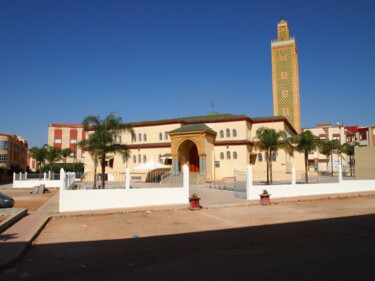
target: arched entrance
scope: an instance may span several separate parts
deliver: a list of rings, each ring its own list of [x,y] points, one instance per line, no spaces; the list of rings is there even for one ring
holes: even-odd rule
[[[198,172],[200,171],[199,166],[199,161],[198,150],[196,146],[195,145],[190,149],[189,154],[190,172]]]
[[[169,132],[171,139],[172,172],[173,175],[178,175],[182,168],[182,166],[186,164],[189,168],[190,172],[198,173],[201,175],[206,175],[206,179],[211,179],[213,169],[214,149],[214,143],[216,136],[216,132],[204,124],[188,124]]]
[[[190,167],[189,168],[190,172],[199,172],[200,170],[200,164],[198,150],[197,146],[194,142],[190,140],[185,140],[187,141],[182,142],[178,150],[178,153],[181,166],[186,164]]]

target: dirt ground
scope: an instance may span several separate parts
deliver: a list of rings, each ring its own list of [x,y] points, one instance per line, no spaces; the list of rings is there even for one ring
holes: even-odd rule
[[[199,211],[177,210],[172,211],[144,212],[110,215],[60,217],[51,220],[21,261],[0,273],[0,280],[176,280],[352,280],[374,280],[375,240],[375,196],[366,196],[339,200],[327,200],[277,204],[269,206],[258,206],[206,209]]]
[[[31,190],[31,189],[27,188],[23,189],[24,188],[16,188],[18,189],[7,187],[2,187],[1,189],[0,187],[0,192],[7,195],[11,197],[15,200],[15,203],[14,208],[27,208],[29,212],[32,212],[37,210],[38,209],[45,203],[54,195],[58,192],[58,189],[48,189],[52,192],[48,193],[42,194],[30,194]]]

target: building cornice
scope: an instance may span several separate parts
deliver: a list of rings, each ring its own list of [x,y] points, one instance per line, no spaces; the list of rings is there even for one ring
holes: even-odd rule
[[[171,147],[171,143],[153,143],[149,144],[141,144],[127,145],[127,148],[130,149],[142,149],[159,148],[167,148]]]
[[[214,143],[214,146],[225,146],[242,145],[246,145],[253,146],[254,144],[253,142],[245,140],[241,140],[239,141],[219,141]]]
[[[64,123],[52,123],[48,126],[51,127],[72,127],[83,128],[83,125],[82,124],[78,124]]]

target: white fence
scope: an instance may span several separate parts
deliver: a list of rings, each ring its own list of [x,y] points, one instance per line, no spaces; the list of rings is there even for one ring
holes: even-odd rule
[[[259,199],[259,196],[265,188],[272,197],[273,198],[280,198],[302,196],[320,195],[340,193],[347,193],[371,191],[375,191],[375,179],[365,180],[347,180],[343,181],[341,169],[339,167],[338,176],[338,182],[334,183],[305,184],[296,184],[296,172],[294,168],[292,168],[291,175],[291,184],[267,185],[253,185],[253,174],[252,167],[248,165],[246,172],[246,200],[252,200]]]
[[[60,176],[59,174],[55,175],[54,173],[34,174],[29,174],[26,172],[24,173],[18,173],[20,174],[13,173],[13,188],[32,188],[35,186],[43,184],[48,188],[58,188],[60,185]]]
[[[69,173],[65,173],[63,169],[61,169],[60,176],[60,184],[59,212],[82,211],[105,209],[122,208],[176,204],[184,204],[189,202],[189,170],[187,166],[183,166],[183,184],[175,187],[162,187],[156,188],[152,187],[136,188],[131,188],[130,181],[130,174],[128,169],[125,178],[125,186],[121,189],[86,189],[74,190],[70,189],[71,185],[76,185],[75,175]]]

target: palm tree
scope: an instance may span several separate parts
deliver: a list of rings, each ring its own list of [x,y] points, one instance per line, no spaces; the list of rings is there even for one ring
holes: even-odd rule
[[[93,130],[93,134],[95,139],[95,151],[96,149],[98,154],[100,151],[101,173],[102,188],[105,188],[105,171],[106,155],[109,153],[119,153],[126,159],[128,159],[130,155],[129,151],[126,145],[122,144],[116,143],[116,137],[121,134],[127,132],[131,133],[132,140],[135,135],[132,127],[128,124],[122,123],[122,118],[115,113],[111,113],[102,120],[97,116],[88,116],[83,120],[82,124],[85,131],[89,131]]]
[[[46,152],[45,154],[45,158],[49,163],[50,167],[49,168],[50,172],[52,172],[53,164],[60,160],[61,158],[61,149],[53,146],[45,145]]]
[[[293,156],[293,148],[285,131],[277,131],[273,129],[265,127],[261,127],[256,132],[257,136],[254,139],[254,145],[258,150],[267,152],[265,154],[267,166],[267,184],[272,183],[272,155],[277,153],[279,149],[283,149],[283,150]]]
[[[342,145],[342,152],[348,156],[349,156],[349,160],[350,170],[351,177],[353,176],[353,172],[355,163],[354,154],[355,156],[355,147],[360,145],[359,144],[358,142],[347,142]]]
[[[327,169],[328,167],[328,159],[330,156],[331,160],[331,173],[333,177],[333,154],[338,152],[340,145],[338,141],[336,140],[327,140],[325,141],[321,141],[320,144],[320,153],[321,153],[327,157]]]
[[[98,157],[102,156],[101,155],[101,150],[99,149],[100,143],[98,139],[98,135],[92,134],[90,134],[88,138],[81,141],[78,144],[79,147],[88,151],[94,163],[94,182],[93,189],[96,189],[97,175]]]
[[[41,179],[41,172],[43,160],[44,162],[46,158],[46,151],[45,147],[40,148],[36,147],[32,147],[29,151],[30,151],[30,155],[34,158],[37,164],[37,168],[39,168],[39,179]]]
[[[312,152],[316,150],[319,144],[319,141],[318,141],[310,130],[307,130],[296,136],[292,138],[292,143],[294,143],[295,144],[294,149],[299,152],[304,154],[305,174],[305,182],[308,183],[308,155]]]
[[[64,170],[66,170],[66,167],[67,157],[69,157],[69,156],[72,152],[70,148],[66,148],[62,149],[60,153],[64,163]]]

